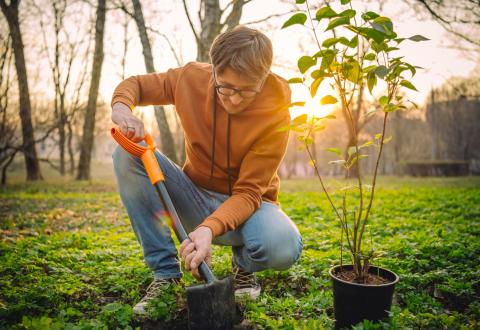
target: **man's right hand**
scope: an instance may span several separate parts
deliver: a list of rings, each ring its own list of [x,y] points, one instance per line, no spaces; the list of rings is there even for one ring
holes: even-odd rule
[[[120,130],[126,137],[134,142],[138,142],[144,139],[145,133],[144,125],[142,121],[133,115],[129,107],[122,103],[118,102],[113,105],[111,118],[113,122],[119,126]]]

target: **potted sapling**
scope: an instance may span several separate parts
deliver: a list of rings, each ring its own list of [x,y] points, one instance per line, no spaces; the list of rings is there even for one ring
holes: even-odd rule
[[[322,84],[330,84],[333,93],[321,96],[319,107],[334,105],[340,109],[346,124],[345,135],[351,137],[349,147],[344,152],[334,147],[325,150],[339,158],[330,162],[332,166],[338,166],[350,177],[354,177],[354,184],[348,184],[340,189],[341,198],[334,199],[321,173],[313,152],[315,134],[323,129],[333,120],[340,120],[331,115],[319,117],[305,114],[296,117],[286,129],[294,131],[308,155],[315,174],[339,224],[341,232],[340,264],[332,267],[329,272],[333,282],[335,323],[337,328],[348,327],[364,320],[378,321],[389,315],[395,285],[400,279],[394,272],[371,264],[380,252],[373,249],[372,244],[366,243],[366,229],[373,211],[379,165],[385,144],[393,137],[385,137],[387,120],[392,112],[407,109],[408,102],[416,106],[404,96],[403,89],[417,90],[409,80],[414,76],[418,67],[406,62],[396,54],[404,42],[429,40],[419,34],[403,39],[395,33],[392,20],[373,11],[360,12],[354,9],[349,0],[343,0],[316,8],[307,0],[296,0],[299,10],[284,23],[282,28],[299,24],[305,26],[307,32],[311,33],[313,53],[298,58],[298,66],[301,76],[288,80],[292,84],[303,84],[314,98]],[[360,140],[356,121],[359,115],[356,101],[364,89],[368,89],[379,110],[365,115],[381,117],[382,129],[369,139]],[[361,166],[366,157],[374,157],[372,172],[366,174]],[[291,103],[291,106],[305,106],[305,101]],[[344,253],[349,257],[349,263],[343,264]]]

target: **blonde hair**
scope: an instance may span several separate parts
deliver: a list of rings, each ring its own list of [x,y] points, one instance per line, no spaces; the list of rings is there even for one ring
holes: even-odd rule
[[[243,26],[238,26],[230,30],[225,32],[217,36],[214,40],[210,49],[210,55],[211,61],[218,74],[228,67],[237,72],[245,75],[254,80],[260,80],[267,75],[271,67],[273,56],[272,44],[269,38],[260,31]]]

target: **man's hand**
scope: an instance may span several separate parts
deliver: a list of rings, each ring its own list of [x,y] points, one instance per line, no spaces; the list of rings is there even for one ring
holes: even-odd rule
[[[212,231],[207,227],[201,227],[198,228],[194,231],[189,234],[190,239],[184,240],[181,244],[180,249],[180,253],[181,257],[184,262],[186,271],[191,271],[193,276],[198,279],[202,279],[201,275],[199,274],[198,267],[201,263],[203,261],[210,265],[211,261],[211,244],[213,237]]]
[[[133,115],[129,107],[122,103],[118,102],[113,105],[111,118],[113,122],[119,126],[120,130],[126,137],[134,142],[138,142],[144,139],[145,134],[144,125],[142,121]]]

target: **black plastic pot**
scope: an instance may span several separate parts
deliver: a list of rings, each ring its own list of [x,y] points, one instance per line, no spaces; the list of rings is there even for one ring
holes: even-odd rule
[[[335,276],[341,269],[346,270],[353,270],[353,265],[345,265],[341,266],[334,266],[329,271],[333,284],[335,324],[335,329],[340,329],[344,327],[349,327],[367,319],[371,321],[378,321],[387,317],[391,307],[395,284],[399,281],[399,277],[394,273],[385,269],[373,266],[370,267],[369,273],[379,275],[390,282],[386,284],[376,285],[359,284],[349,282],[339,279]]]

